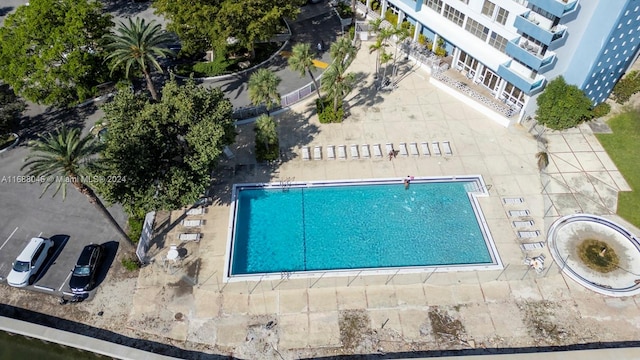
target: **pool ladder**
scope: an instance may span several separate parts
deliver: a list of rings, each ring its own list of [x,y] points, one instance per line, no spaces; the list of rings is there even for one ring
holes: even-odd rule
[[[282,179],[279,181],[280,187],[281,187],[283,192],[288,191],[291,186],[291,181],[292,183],[293,178],[284,178],[286,179]]]

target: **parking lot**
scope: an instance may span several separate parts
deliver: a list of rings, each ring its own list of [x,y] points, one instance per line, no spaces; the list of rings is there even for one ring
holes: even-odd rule
[[[52,198],[53,186],[40,198],[43,187],[38,184],[18,183],[16,176],[24,175],[20,169],[29,149],[22,145],[0,155],[0,281],[6,284],[6,279],[16,258],[32,237],[41,236],[51,238],[55,244],[53,254],[46,259],[35,283],[26,289],[46,292],[59,296],[62,291],[68,291],[68,280],[72,269],[83,247],[90,243],[107,244],[107,254],[98,282],[103,278],[115,255],[117,248],[117,234],[97,210],[80,194],[72,186],[68,186],[66,200],[62,199],[61,193]],[[109,209],[120,224],[124,224],[124,216],[121,209]]]

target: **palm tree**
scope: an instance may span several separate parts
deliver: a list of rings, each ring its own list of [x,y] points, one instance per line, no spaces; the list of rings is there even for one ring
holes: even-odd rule
[[[87,178],[99,181],[90,175],[90,171],[96,164],[94,156],[98,153],[100,146],[91,134],[81,138],[80,129],[69,129],[63,127],[47,135],[43,138],[31,143],[31,154],[27,156],[21,170],[28,166],[26,175],[44,179],[45,186],[40,196],[44,194],[52,185],[57,184],[53,197],[62,190],[63,201],[66,197],[66,187],[67,183],[71,184],[76,190],[87,197],[89,202],[95,206],[126,241],[124,242],[130,250],[134,252],[134,245],[124,231],[112,216],[92,189],[85,183]]]
[[[269,116],[265,114],[261,114],[256,120],[254,130],[256,134],[256,143],[260,143],[264,145],[268,153],[270,143],[271,144],[278,144],[278,136],[276,128],[276,124],[274,120]]]
[[[307,72],[311,78],[316,88],[316,91],[319,99],[321,99],[320,88],[313,74],[316,68],[313,62],[314,60],[314,53],[312,52],[310,44],[306,43],[299,43],[293,46],[291,55],[288,59],[288,64],[292,71],[299,73],[301,77],[305,75],[305,72]]]
[[[334,61],[325,72],[322,78],[322,87],[329,98],[333,98],[333,106],[334,112],[337,112],[339,103],[353,88],[355,83],[355,73],[346,73],[346,64],[340,62]]]
[[[369,53],[377,52],[376,57],[376,65],[375,74],[374,78],[378,79],[377,78],[379,74],[380,64],[380,58],[381,52],[384,52],[384,47],[386,47],[386,45],[382,40],[382,38],[378,37],[375,43],[370,45],[369,49]]]
[[[331,44],[330,49],[330,55],[334,62],[346,63],[354,58],[357,52],[357,48],[351,43],[347,37],[341,37]]]
[[[383,50],[382,49],[382,53],[380,56],[380,61],[381,67],[388,62],[390,62],[393,58],[393,56],[389,53],[388,53]],[[387,68],[387,66],[384,67],[383,75],[381,80],[381,84],[384,84],[386,76]]]
[[[265,104],[268,114],[273,107],[280,104],[281,98],[277,90],[277,87],[282,80],[273,73],[273,72],[264,68],[259,69],[250,76],[248,83],[248,92],[250,101],[255,105]]]
[[[111,52],[104,60],[111,60],[111,70],[112,72],[121,65],[125,64],[125,76],[128,78],[131,66],[138,66],[143,73],[149,90],[153,99],[157,102],[158,96],[150,75],[150,67],[154,68],[160,72],[164,72],[157,60],[158,57],[175,56],[174,52],[166,46],[172,41],[171,35],[167,32],[162,31],[161,26],[153,21],[146,23],[144,19],[136,18],[135,21],[130,18],[127,26],[121,21],[120,26],[117,30],[118,34],[111,34],[105,35],[105,40],[108,42],[104,49]]]

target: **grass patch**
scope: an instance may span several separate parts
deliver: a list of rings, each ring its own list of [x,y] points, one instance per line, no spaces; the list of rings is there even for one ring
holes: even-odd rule
[[[140,264],[138,260],[134,258],[133,258],[125,257],[127,258],[122,258],[121,263],[124,268],[129,271],[134,271],[139,269],[140,268]]]
[[[613,248],[612,248],[606,243],[602,241],[594,239],[586,239],[579,244],[577,248],[578,254],[583,263],[591,269],[601,273],[607,273],[617,269],[619,266],[619,259]]]
[[[437,341],[442,344],[457,344],[466,340],[466,329],[460,320],[453,317],[444,310],[437,307],[434,307],[429,310],[428,315],[431,325],[433,334]],[[459,307],[454,310],[458,311]]]
[[[127,221],[128,229],[128,234],[133,243],[137,244],[138,243],[143,230],[144,218],[139,218],[135,216],[130,216]]]
[[[637,165],[640,161],[640,152],[637,144],[640,143],[640,111],[633,109],[612,118],[607,122],[613,131],[613,134],[595,134],[607,152],[632,189],[640,189],[640,169]],[[640,192],[636,191],[620,192],[618,195],[618,201],[617,214],[633,224],[633,225],[640,228],[640,212],[637,211],[637,204],[640,203]]]
[[[368,332],[370,332],[370,320],[367,313],[361,310],[349,310],[341,312],[339,319],[340,339],[344,348],[349,349],[355,349],[360,343]]]

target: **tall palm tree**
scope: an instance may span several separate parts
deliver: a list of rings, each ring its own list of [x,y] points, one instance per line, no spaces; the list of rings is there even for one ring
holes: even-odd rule
[[[353,88],[355,83],[355,73],[346,73],[347,67],[344,63],[334,61],[325,72],[322,78],[322,87],[329,98],[333,98],[333,104],[334,112],[337,112],[339,103]]]
[[[47,135],[43,138],[31,143],[31,154],[27,156],[21,170],[28,168],[26,175],[44,179],[45,186],[42,192],[41,197],[54,183],[56,187],[53,197],[62,190],[63,201],[66,197],[66,187],[67,183],[71,184],[77,191],[86,196],[89,202],[94,205],[125,240],[124,242],[131,252],[135,249],[128,236],[115,220],[95,193],[86,183],[85,179],[92,179],[90,171],[95,164],[95,156],[99,150],[99,145],[90,133],[82,138],[79,129],[69,129],[63,127]]]
[[[380,56],[380,60],[381,66],[391,61],[392,61],[393,57],[390,53],[388,53],[383,50],[381,55]],[[384,66],[384,69],[382,78],[380,84],[384,84],[386,76],[387,70],[387,66]]]
[[[250,76],[248,83],[248,93],[251,103],[257,106],[261,104],[265,104],[268,114],[273,107],[280,104],[281,98],[277,90],[277,87],[282,80],[273,73],[273,72],[264,68],[259,69]]]
[[[334,62],[338,62],[343,63],[350,62],[355,56],[357,52],[357,49],[348,38],[343,36],[343,37],[338,38],[335,42],[331,44],[330,49],[330,55]]]
[[[143,72],[147,85],[153,99],[157,102],[158,96],[150,75],[150,66],[162,73],[163,71],[157,60],[158,57],[175,56],[174,52],[168,47],[172,40],[171,36],[168,32],[164,32],[159,24],[154,21],[146,23],[144,19],[136,18],[135,21],[130,18],[127,26],[122,22],[117,30],[118,34],[111,34],[105,35],[105,40],[108,42],[104,49],[111,53],[104,60],[111,60],[111,70],[112,72],[121,65],[125,64],[125,76],[129,76],[130,68],[135,65]]]
[[[320,88],[313,74],[316,68],[313,62],[315,56],[311,49],[310,43],[299,43],[293,46],[291,55],[288,59],[288,64],[292,71],[299,73],[302,78],[307,71],[313,82],[319,99],[321,99]]]
[[[369,50],[370,55],[371,53],[376,52],[376,65],[375,74],[374,78],[377,78],[379,74],[380,70],[380,58],[381,54],[386,46],[380,37],[377,37],[376,42],[370,45]]]

